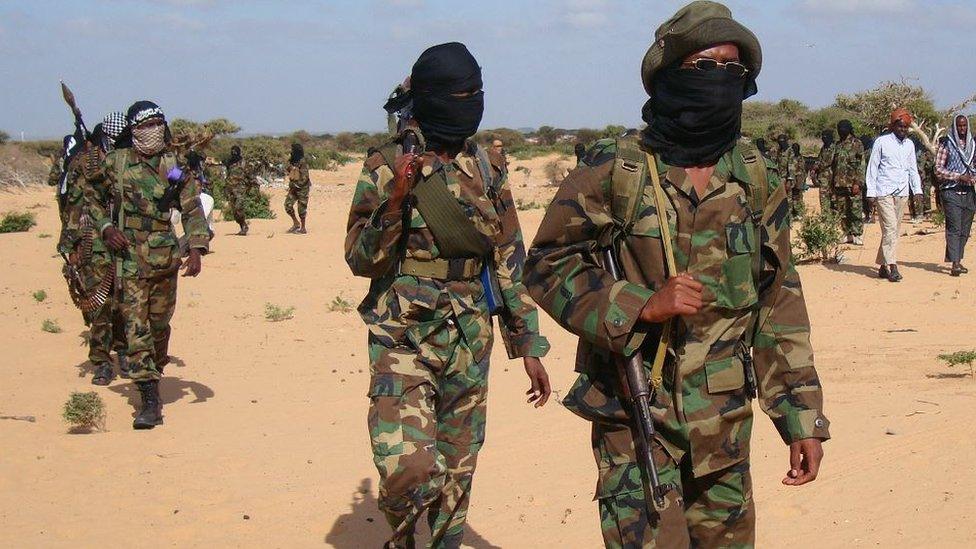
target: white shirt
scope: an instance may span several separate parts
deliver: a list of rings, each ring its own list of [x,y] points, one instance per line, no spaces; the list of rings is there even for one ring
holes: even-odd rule
[[[909,186],[914,194],[922,194],[921,181],[918,169],[914,143],[909,139],[899,140],[892,132],[879,137],[875,140],[867,167],[866,180],[867,197],[877,197],[890,196],[907,197],[909,193]]]

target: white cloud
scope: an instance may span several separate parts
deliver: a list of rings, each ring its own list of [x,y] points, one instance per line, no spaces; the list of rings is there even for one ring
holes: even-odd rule
[[[566,4],[566,10],[564,15],[564,19],[570,26],[581,29],[602,27],[609,22],[608,14],[609,6],[607,0],[569,0]]]
[[[909,12],[919,6],[917,0],[801,0],[800,6],[805,12],[829,15],[840,15],[847,14],[851,15],[870,14],[889,14]]]

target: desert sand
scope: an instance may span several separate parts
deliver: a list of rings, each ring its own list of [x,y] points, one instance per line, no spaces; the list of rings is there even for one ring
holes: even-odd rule
[[[338,296],[355,305],[364,296],[368,281],[351,276],[341,256],[346,216],[360,166],[352,163],[335,172],[315,173],[307,237],[284,234],[290,223],[281,208],[282,189],[272,189],[278,220],[255,220],[248,238],[234,237],[236,224],[220,221],[200,278],[181,280],[171,350],[175,358],[162,383],[166,424],[151,431],[133,431],[130,426],[137,393],[131,382],[116,379],[109,388],[92,387],[82,337],[86,327],[69,300],[54,247],[59,225],[51,189],[42,186],[0,195],[0,211],[34,209],[40,224],[28,233],[0,235],[0,495],[0,547],[380,547],[388,529],[376,506],[376,480],[366,428],[368,370],[365,329],[355,312],[330,312],[329,304]],[[759,547],[976,547],[976,425],[976,380],[937,361],[937,354],[974,348],[976,274],[951,279],[942,260],[944,240],[937,228],[905,224],[906,233],[927,227],[933,233],[902,238],[903,283],[878,280],[873,262],[879,238],[877,226],[868,226],[863,249],[848,247],[845,264],[799,266],[813,326],[813,340],[832,430],[820,478],[812,485],[792,489],[779,483],[788,467],[788,451],[758,407],[752,450]],[[520,362],[507,361],[501,345],[496,345],[491,377],[487,443],[479,459],[465,544],[473,548],[600,547],[601,539],[593,495],[596,473],[589,446],[589,427],[553,400],[539,411],[524,403],[527,382]],[[106,431],[71,435],[60,414],[69,392],[97,390],[107,404]],[[541,327],[554,346],[545,361],[558,396],[572,385],[575,339],[546,317]],[[532,170],[513,172],[513,191],[521,200],[546,202],[554,190],[542,180],[546,158],[512,163]],[[294,319],[273,323],[264,319],[265,303],[295,307]],[[544,210],[530,209],[520,213],[527,240],[532,238]],[[55,319],[64,331],[55,335],[40,330],[43,319]],[[39,304],[30,295],[41,288],[50,296]]]

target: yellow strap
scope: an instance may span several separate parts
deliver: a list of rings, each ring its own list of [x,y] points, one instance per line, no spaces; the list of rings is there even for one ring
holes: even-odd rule
[[[658,216],[666,266],[666,279],[676,275],[676,266],[666,206],[666,197],[661,183],[654,156],[649,153],[645,153],[652,183],[656,211]],[[670,342],[672,322],[669,318],[663,325],[659,343],[652,366],[650,377],[651,384],[656,389],[661,388],[663,377],[663,368]]]

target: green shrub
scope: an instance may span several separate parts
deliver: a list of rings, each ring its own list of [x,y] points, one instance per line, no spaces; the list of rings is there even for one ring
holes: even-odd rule
[[[943,212],[939,211],[936,211],[931,214],[931,219],[932,223],[938,227],[943,227],[945,224],[945,216]]]
[[[967,351],[959,351],[949,354],[942,354],[938,356],[939,359],[947,363],[948,366],[952,367],[965,364],[969,369],[969,375],[975,379],[973,363],[976,359],[976,350],[969,350]]]
[[[45,319],[42,323],[42,331],[49,333],[61,333],[62,331],[61,327],[58,325],[57,321],[49,319]]]
[[[97,393],[93,392],[72,392],[64,406],[62,416],[65,422],[75,428],[88,430],[97,429],[104,430],[105,408],[103,401]]]
[[[802,216],[800,226],[797,232],[799,249],[795,255],[800,259],[818,259],[824,262],[836,261],[842,237],[842,231],[838,217],[832,211],[817,213],[809,213]]]
[[[265,318],[269,321],[274,322],[278,322],[290,319],[292,319],[295,308],[293,307],[283,307],[269,303],[265,303]]]
[[[44,301],[47,297],[46,291],[42,289],[36,291],[32,294],[33,298],[39,303]]]
[[[338,312],[344,314],[352,311],[354,306],[340,295],[334,298],[334,300],[330,303],[329,308],[329,312]]]
[[[7,212],[0,220],[0,233],[25,232],[37,224],[35,214],[31,212]]]
[[[277,216],[271,208],[271,196],[257,187],[250,187],[244,196],[244,214],[246,219],[273,219]],[[214,208],[222,211],[224,220],[232,220],[233,218],[229,210],[229,205],[225,194],[226,180],[222,177],[212,177],[211,182],[211,189],[213,193],[215,203]]]

